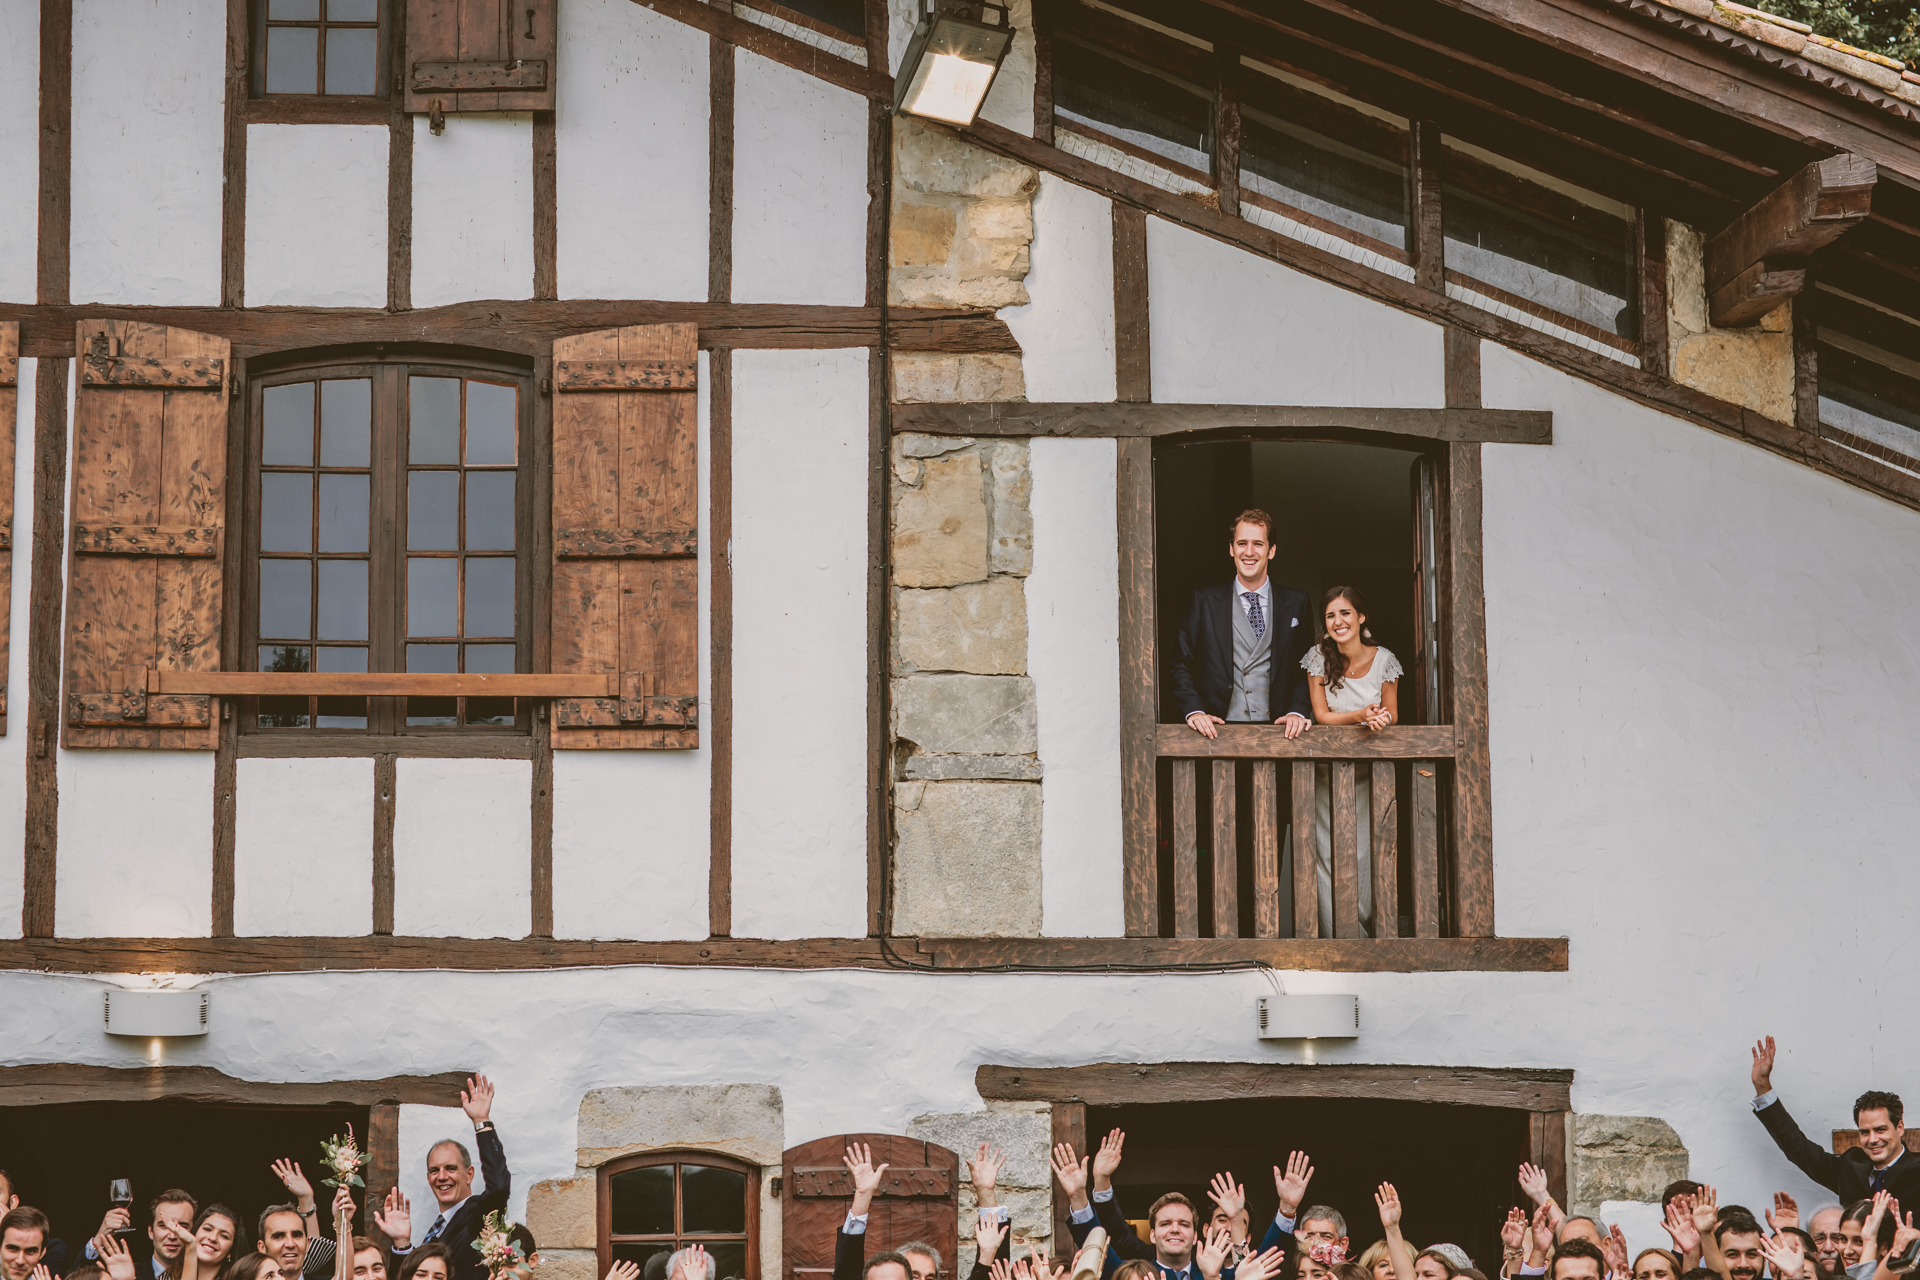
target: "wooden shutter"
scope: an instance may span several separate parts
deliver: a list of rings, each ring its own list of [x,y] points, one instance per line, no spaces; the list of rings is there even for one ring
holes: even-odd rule
[[[557,0],[408,0],[406,20],[405,111],[413,113],[553,110]]]
[[[7,681],[10,658],[10,613],[16,438],[18,415],[18,323],[0,321],[0,425],[0,478],[0,737],[6,733]]]
[[[554,344],[552,672],[619,675],[620,697],[560,699],[554,704],[552,741],[555,748],[692,748],[698,746],[697,419],[697,326],[685,324],[629,327],[563,338]]]
[[[851,1177],[842,1161],[847,1145],[858,1143],[870,1145],[874,1164],[890,1166],[871,1205],[864,1250],[867,1257],[916,1241],[934,1245],[946,1265],[939,1275],[950,1276],[957,1253],[958,1155],[941,1146],[897,1134],[854,1134],[822,1138],[788,1149],[784,1154],[782,1249],[786,1264],[785,1280],[829,1280],[838,1232],[847,1215],[853,1192]]]
[[[226,451],[230,350],[227,340],[182,329],[125,321],[93,321],[78,323],[65,661],[65,746],[214,749],[217,735],[216,700],[206,695],[148,696],[149,670],[219,671],[222,610],[222,526],[226,501]]]

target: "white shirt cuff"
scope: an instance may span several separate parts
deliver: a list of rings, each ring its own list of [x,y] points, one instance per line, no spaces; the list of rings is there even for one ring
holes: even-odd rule
[[[1094,1210],[1089,1206],[1081,1209],[1071,1210],[1069,1221],[1077,1225],[1093,1221],[1096,1215]]]
[[[868,1215],[864,1214],[855,1215],[850,1213],[843,1227],[843,1232],[847,1234],[863,1234],[867,1231]]]
[[[1534,1267],[1522,1265],[1515,1274],[1522,1276],[1538,1276],[1546,1274],[1546,1267]]]
[[[1281,1231],[1292,1234],[1296,1225],[1296,1219],[1283,1213],[1276,1212],[1274,1221]]]
[[[1752,1108],[1756,1113],[1772,1105],[1778,1100],[1776,1092],[1769,1089],[1767,1092],[1756,1097],[1751,1100]]]
[[[1007,1224],[1010,1220],[1010,1208],[1006,1206],[996,1206],[988,1207],[979,1207],[978,1212],[982,1222],[992,1222],[1003,1225]]]
[[[1099,1190],[1092,1191],[1091,1199],[1096,1202],[1102,1202],[1111,1201],[1114,1197],[1114,1189],[1110,1187],[1103,1191]]]

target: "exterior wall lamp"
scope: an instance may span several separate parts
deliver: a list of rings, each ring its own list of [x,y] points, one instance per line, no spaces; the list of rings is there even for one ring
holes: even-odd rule
[[[1012,43],[1014,33],[1007,6],[986,0],[945,0],[938,13],[929,13],[927,0],[921,0],[921,13],[897,78],[896,111],[959,126],[971,126]]]

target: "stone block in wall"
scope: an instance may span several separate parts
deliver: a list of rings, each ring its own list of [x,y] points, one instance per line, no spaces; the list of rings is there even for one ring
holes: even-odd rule
[[[990,502],[990,568],[996,573],[1028,575],[1032,568],[1032,537],[1030,447],[1026,439],[1004,439],[983,446],[991,479]]]
[[[597,1248],[573,1249],[550,1248],[538,1228],[529,1223],[529,1229],[534,1235],[541,1261],[537,1271],[542,1280],[599,1280]]]
[[[893,356],[893,397],[896,403],[970,403],[1023,400],[1026,396],[1021,356],[989,353],[953,354],[905,352]]]
[[[895,648],[902,673],[915,670],[1000,674],[1025,674],[1028,638],[1023,583],[1018,577],[999,575],[982,582],[947,588],[896,590]]]
[[[960,1154],[962,1183],[970,1186],[970,1174],[966,1163],[981,1142],[997,1146],[1008,1159],[997,1179],[997,1186],[1050,1189],[1051,1107],[1048,1103],[994,1101],[981,1111],[927,1114],[915,1117],[905,1130],[910,1137],[942,1145]]]
[[[544,1253],[550,1249],[576,1249],[591,1250],[597,1248],[597,1178],[592,1175],[572,1178],[547,1180],[535,1184],[529,1189],[525,1212],[525,1223]]]
[[[895,204],[891,229],[891,261],[894,266],[920,266],[944,264],[951,258],[959,217],[954,209],[942,205],[906,200]]]
[[[920,481],[916,488],[896,483],[893,507],[893,555],[895,584],[905,587],[939,587],[984,581],[989,571],[987,498],[981,460],[977,454],[969,453],[920,461]]]
[[[1031,198],[1038,186],[1038,173],[1034,168],[975,146],[952,133],[904,115],[895,119],[896,157],[896,185],[916,193],[965,195],[979,199]]]
[[[1036,757],[1020,755],[951,754],[939,755],[915,754],[906,759],[901,770],[901,779],[911,781],[975,780],[1040,781],[1043,777],[1043,765]]]
[[[1595,1216],[1605,1201],[1657,1202],[1661,1190],[1674,1180],[1688,1177],[1689,1154],[1674,1129],[1660,1118],[1574,1114],[1572,1118],[1569,1174],[1570,1212]]]
[[[972,437],[939,436],[908,432],[895,436],[895,448],[902,459],[923,459],[957,452],[970,448],[978,442]],[[911,483],[919,483],[917,470]]]
[[[897,798],[893,919],[896,932],[906,935],[970,937],[1035,937],[1041,927],[1040,858],[1041,786],[1033,783],[955,781],[899,784]]]
[[[1714,328],[1708,317],[1704,263],[1705,237],[1688,225],[1671,220],[1667,222],[1669,367],[1674,380],[1778,421],[1792,423],[1795,415],[1792,303],[1785,303],[1752,326],[1730,329]]]
[[[889,298],[894,304],[992,309],[1029,303],[1024,281],[1030,267],[1030,247],[1033,236],[1032,201],[1039,187],[1037,170],[980,149],[955,135],[903,117],[895,129],[896,179],[889,250]]]
[[[916,674],[893,681],[894,738],[914,743],[923,752],[946,754],[1030,755],[1037,752],[1037,715],[1033,683],[1027,677],[960,674]]]
[[[616,1158],[667,1147],[695,1147],[714,1151],[764,1166],[780,1166],[785,1146],[783,1101],[779,1088],[763,1083],[611,1087],[592,1090],[584,1096],[578,1112],[577,1165],[583,1169],[595,1168]]]

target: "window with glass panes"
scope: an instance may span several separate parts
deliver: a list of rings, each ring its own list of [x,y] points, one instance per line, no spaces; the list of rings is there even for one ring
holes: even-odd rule
[[[380,0],[255,0],[255,95],[382,96],[380,45],[383,25]]]
[[[600,1270],[604,1273],[614,1261],[628,1260],[644,1268],[649,1257],[698,1243],[714,1258],[716,1276],[754,1280],[758,1273],[757,1226],[758,1168],[705,1152],[641,1156],[609,1164],[600,1170],[599,1226]]]
[[[261,671],[316,672],[511,673],[525,654],[522,461],[527,385],[523,374],[422,364],[385,363],[277,373],[262,379],[257,392],[250,516],[251,556],[249,634]],[[280,696],[259,698],[248,723],[255,730],[350,730],[378,732],[472,728],[525,730],[525,709],[511,698]]]

